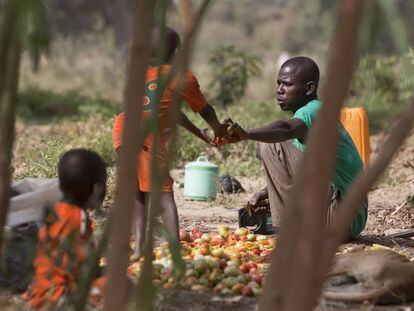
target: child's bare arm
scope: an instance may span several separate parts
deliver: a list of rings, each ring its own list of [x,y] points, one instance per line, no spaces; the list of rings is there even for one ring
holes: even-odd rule
[[[206,131],[206,129],[201,129],[192,123],[184,113],[180,111],[179,113],[178,120],[178,124],[193,134],[207,143],[211,145],[212,144],[212,140],[211,139],[208,135]]]
[[[207,104],[199,113],[202,118],[208,123],[213,130],[215,135],[215,137],[223,137],[227,136],[227,129],[228,125],[224,123],[220,123],[217,117],[215,110],[211,105]]]

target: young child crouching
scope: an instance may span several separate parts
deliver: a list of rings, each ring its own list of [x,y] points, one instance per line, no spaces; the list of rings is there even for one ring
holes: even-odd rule
[[[65,153],[61,158],[58,165],[58,174],[61,190],[64,198],[47,211],[45,222],[39,231],[39,240],[37,248],[37,253],[34,263],[35,274],[31,285],[24,296],[31,309],[49,309],[62,303],[64,297],[74,293],[80,278],[80,271],[92,246],[91,236],[92,232],[92,224],[86,211],[96,209],[102,202],[106,193],[106,171],[105,164],[99,155],[95,152],[83,149],[74,149]]]

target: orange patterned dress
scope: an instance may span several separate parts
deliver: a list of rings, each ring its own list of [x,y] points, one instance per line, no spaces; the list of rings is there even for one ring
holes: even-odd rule
[[[69,293],[73,293],[79,280],[80,269],[85,261],[88,246],[91,246],[90,238],[92,231],[92,226],[90,221],[86,212],[78,206],[63,202],[57,202],[46,217],[45,223],[39,231],[39,240],[37,254],[34,263],[35,276],[29,290],[23,295],[28,302],[30,308],[34,309],[47,308],[58,303],[60,299]]]

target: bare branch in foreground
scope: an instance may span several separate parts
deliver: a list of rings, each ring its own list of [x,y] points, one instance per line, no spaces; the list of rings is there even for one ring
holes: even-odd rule
[[[179,14],[181,22],[181,26],[182,32],[186,35],[190,32],[194,23],[194,14],[192,2],[191,0],[179,0]]]
[[[130,238],[132,214],[136,188],[136,162],[141,145],[138,141],[142,141],[143,134],[140,130],[140,122],[136,120],[141,115],[142,105],[138,104],[140,100],[144,95],[145,78],[149,56],[150,37],[153,24],[153,14],[156,1],[148,0],[137,0],[134,21],[133,39],[130,51],[130,60],[124,97],[125,119],[123,135],[123,145],[120,156],[120,165],[117,171],[117,184],[114,207],[111,213],[110,242],[107,255],[108,261],[108,280],[105,291],[105,310],[109,311],[116,310],[123,310],[128,296],[128,281],[126,273],[130,248],[129,242]]]
[[[324,273],[326,273],[328,268],[337,248],[344,239],[349,231],[350,225],[352,221],[357,214],[360,204],[364,199],[369,191],[384,171],[414,126],[414,101],[404,109],[399,119],[395,124],[382,147],[380,152],[374,161],[369,165],[365,171],[354,183],[350,188],[339,207],[338,212],[333,222],[328,229],[326,246],[325,247],[322,267],[325,269]]]
[[[325,208],[327,201],[328,186],[334,166],[337,140],[337,129],[340,109],[346,97],[353,72],[356,56],[358,33],[362,12],[363,2],[358,0],[343,0],[340,6],[336,33],[334,35],[327,71],[326,83],[322,95],[323,105],[309,134],[303,163],[295,178],[294,184],[285,213],[282,218],[281,232],[276,249],[272,257],[271,265],[266,284],[272,284],[272,287],[266,287],[259,305],[259,310],[312,310],[320,293],[323,278],[320,273],[320,267],[326,228]]]
[[[15,125],[17,102],[17,96],[21,54],[21,46],[19,38],[18,19],[18,14],[16,2],[9,1],[5,5],[5,16],[3,16],[2,27],[0,30],[0,127],[0,250],[1,250],[3,235],[3,229],[5,225],[9,206],[9,202],[11,191],[10,183],[11,179],[11,166],[13,146],[15,131]]]
[[[173,142],[176,135],[176,124],[179,108],[179,103],[181,100],[181,91],[184,87],[185,79],[184,71],[188,68],[191,58],[192,47],[195,36],[211,0],[204,0],[195,18],[190,21],[189,29],[184,38],[183,44],[178,54],[174,63],[173,68],[167,80],[167,84],[171,81],[175,82],[174,95],[170,118],[173,125],[172,130]],[[169,165],[167,165],[160,171],[156,166],[152,167],[151,188],[151,203],[149,209],[147,234],[148,238],[144,252],[144,258],[152,258],[153,252],[153,236],[156,219],[160,212],[161,182],[168,173]],[[153,310],[153,294],[154,292],[152,284],[152,260],[144,260],[141,277],[140,276],[138,290],[140,291],[139,296],[139,301],[140,309],[145,310]],[[168,150],[167,161],[169,162],[172,157],[172,152],[175,148],[171,145]],[[153,113],[158,114],[155,110]],[[159,122],[156,118],[155,122]]]

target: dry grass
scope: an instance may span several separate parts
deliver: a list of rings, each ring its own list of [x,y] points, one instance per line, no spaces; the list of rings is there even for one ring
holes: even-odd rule
[[[109,32],[96,32],[74,40],[69,38],[54,37],[49,57],[42,59],[40,72],[33,73],[27,55],[23,59],[21,78],[21,89],[34,86],[63,93],[70,91],[75,91],[83,95],[108,99],[121,102],[124,81],[125,65],[125,58],[118,54],[113,45],[113,41]],[[242,5],[234,2],[235,20],[230,22],[226,19],[225,12],[228,4],[218,2],[213,5],[208,13],[207,17],[196,43],[192,68],[199,79],[203,91],[208,94],[208,86],[210,82],[210,72],[207,62],[209,52],[220,44],[232,44],[240,49],[257,55],[262,59],[264,72],[263,78],[252,81],[249,93],[247,94],[250,99],[267,101],[273,98],[274,77],[276,73],[276,63],[278,56],[283,49],[283,39],[286,28],[291,26],[288,22],[293,18],[283,14],[281,18],[267,18],[270,13],[268,9],[252,10],[248,1]],[[247,17],[254,19],[264,19],[264,21],[258,24],[252,37],[247,37],[245,30],[245,21]],[[176,12],[171,12],[168,23],[179,30]]]
[[[124,73],[125,63],[108,41],[109,41],[109,35],[104,33],[100,35],[96,34],[76,40],[60,38],[58,37],[54,39],[49,56],[41,60],[40,71],[34,73],[31,69],[31,64],[26,54],[23,60],[21,74],[20,86],[22,89],[32,86],[60,93],[65,93],[69,91],[74,91],[82,95],[93,97],[100,97],[120,102],[122,95],[122,90],[124,83]]]

